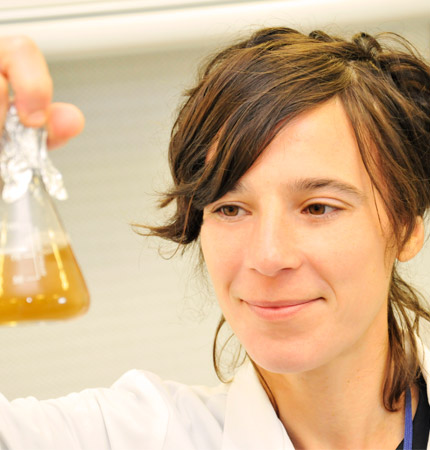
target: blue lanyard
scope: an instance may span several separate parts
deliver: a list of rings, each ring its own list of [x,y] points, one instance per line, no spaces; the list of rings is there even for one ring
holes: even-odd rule
[[[405,405],[405,430],[404,437],[403,450],[412,450],[413,423],[412,416],[411,393],[409,387],[406,392]]]

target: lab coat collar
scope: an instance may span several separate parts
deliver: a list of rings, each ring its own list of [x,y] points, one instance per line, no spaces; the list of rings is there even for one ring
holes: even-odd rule
[[[293,444],[289,438],[283,425],[277,416],[267,395],[263,388],[251,363],[247,361],[236,374],[231,384],[227,398],[224,432],[221,450],[259,450],[263,449],[272,450],[294,450]],[[430,399],[430,351],[418,336],[417,341],[418,352],[422,373],[427,385],[428,398]],[[426,450],[430,450],[430,439]]]
[[[263,388],[251,363],[247,361],[236,374],[232,382],[228,393],[226,406],[224,432],[221,450],[259,450],[263,449],[270,450],[295,450],[282,423],[277,416],[267,395]]]

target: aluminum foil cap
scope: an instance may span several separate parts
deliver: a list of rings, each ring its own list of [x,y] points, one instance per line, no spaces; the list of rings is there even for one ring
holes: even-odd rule
[[[67,195],[60,172],[54,166],[48,157],[47,146],[47,131],[43,128],[34,128],[26,127],[20,122],[16,108],[13,104],[8,111],[4,127],[3,134],[0,139],[0,175],[4,182],[2,197],[5,202],[10,203],[22,197],[27,191],[35,173],[39,173],[49,194],[57,199],[62,200],[66,199]]]

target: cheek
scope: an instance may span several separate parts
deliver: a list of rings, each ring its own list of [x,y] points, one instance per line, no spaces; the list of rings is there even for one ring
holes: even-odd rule
[[[201,230],[201,246],[206,266],[214,287],[216,293],[221,303],[224,296],[228,294],[228,290],[235,277],[240,270],[242,263],[244,247],[245,244],[239,235],[235,233],[225,233],[215,232],[215,226],[211,224],[203,224]]]
[[[353,323],[363,315],[371,314],[386,303],[394,257],[387,247],[387,239],[383,234],[380,228],[371,221],[367,220],[357,220],[350,226],[346,226],[324,239],[319,239],[316,244],[317,250],[312,258],[313,265],[317,270],[319,274],[328,284],[336,300],[338,313],[345,319],[347,315],[350,320],[344,323]]]

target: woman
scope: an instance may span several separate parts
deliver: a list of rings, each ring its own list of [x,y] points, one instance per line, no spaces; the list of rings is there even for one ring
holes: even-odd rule
[[[218,332],[226,320],[251,360],[240,368],[232,382],[213,389],[190,387],[160,381],[154,375],[136,371],[124,375],[111,389],[89,390],[60,399],[40,403],[32,399],[1,402],[0,428],[5,448],[197,448],[249,449],[326,448],[427,448],[429,429],[429,407],[425,388],[430,358],[418,335],[419,318],[430,319],[429,311],[420,304],[417,294],[400,278],[396,270],[397,261],[408,261],[418,253],[424,242],[424,215],[430,203],[430,69],[399,37],[391,49],[367,34],[359,34],[349,42],[317,31],[306,36],[289,28],[263,29],[246,40],[220,52],[207,65],[197,85],[190,90],[173,129],[169,155],[174,185],[161,202],[164,207],[174,200],[176,208],[169,224],[149,228],[149,233],[171,240],[183,246],[198,242],[223,313]],[[47,122],[54,144],[78,132],[83,120],[77,111],[66,105],[49,106],[49,80],[42,57],[27,40],[9,47],[3,41],[1,58],[5,78],[10,80],[23,121],[35,126]],[[33,89],[23,73],[29,66],[38,68]],[[42,110],[39,123],[32,123],[27,111]],[[220,352],[215,348],[215,362],[220,373]],[[72,125],[67,135],[62,127],[66,118]]]

